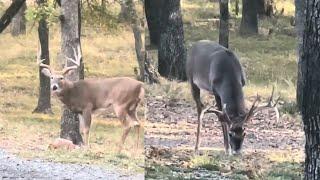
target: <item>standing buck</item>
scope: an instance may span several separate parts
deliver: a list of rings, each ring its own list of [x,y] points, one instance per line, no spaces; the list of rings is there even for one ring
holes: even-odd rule
[[[91,122],[91,115],[95,110],[112,106],[117,116],[121,121],[124,127],[124,131],[122,135],[120,150],[123,145],[128,134],[131,128],[137,126],[137,146],[139,142],[139,133],[140,125],[137,116],[137,107],[141,100],[143,100],[144,92],[143,83],[134,79],[126,77],[120,77],[101,79],[86,79],[73,82],[65,78],[64,76],[76,69],[80,66],[80,62],[81,56],[79,56],[80,48],[79,46],[78,49],[73,49],[75,58],[75,60],[66,57],[66,59],[74,63],[76,66],[66,67],[60,72],[55,71],[49,66],[42,63],[38,60],[39,65],[42,67],[42,73],[50,78],[52,94],[57,96],[62,103],[63,103],[72,111],[79,114],[80,124],[80,129],[83,134],[85,146],[89,144],[89,133]],[[66,62],[65,66],[67,66]]]
[[[195,150],[198,151],[200,140],[200,133],[203,115],[208,112],[215,113],[221,123],[223,132],[225,150],[227,154],[231,154],[231,149],[233,154],[240,153],[245,135],[245,130],[243,127],[244,123],[249,120],[256,108],[255,104],[257,103],[258,97],[254,102],[250,110],[247,112],[245,107],[243,91],[242,88],[245,84],[245,78],[244,73],[237,57],[228,49],[212,41],[203,40],[195,43],[192,47],[186,65],[186,71],[191,88],[193,98],[196,103],[198,115],[198,125],[197,129]],[[217,109],[210,110],[211,107],[205,108],[200,99],[200,89],[207,91],[215,96],[216,104]]]

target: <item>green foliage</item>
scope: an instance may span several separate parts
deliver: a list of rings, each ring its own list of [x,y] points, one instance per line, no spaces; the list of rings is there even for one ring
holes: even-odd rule
[[[38,22],[39,21],[42,19],[46,19],[49,25],[52,25],[53,23],[58,21],[58,13],[56,9],[55,8],[53,3],[47,2],[35,7],[32,6],[27,8],[26,15],[25,15],[27,20],[30,21]]]
[[[114,11],[115,7],[110,6],[106,7],[106,5],[97,1],[90,1],[85,5],[83,6],[82,13],[82,22],[86,24],[96,28],[106,28],[109,30],[114,30],[118,28],[118,23],[119,23],[117,15],[118,14]]]

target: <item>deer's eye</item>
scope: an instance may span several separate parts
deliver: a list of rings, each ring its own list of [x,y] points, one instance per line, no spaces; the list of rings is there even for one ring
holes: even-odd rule
[[[53,77],[50,78],[53,79]]]
[[[63,80],[65,78],[61,77],[60,76],[60,80]]]

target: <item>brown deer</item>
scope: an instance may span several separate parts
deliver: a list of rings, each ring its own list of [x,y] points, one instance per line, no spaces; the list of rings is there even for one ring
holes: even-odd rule
[[[80,126],[80,130],[83,134],[85,145],[89,145],[89,134],[92,114],[95,110],[112,106],[116,115],[121,121],[121,122],[124,127],[124,131],[121,138],[120,151],[129,132],[132,127],[137,127],[137,147],[139,142],[139,134],[140,124],[137,115],[137,107],[144,97],[144,92],[143,83],[134,79],[127,77],[119,77],[100,79],[86,79],[73,82],[64,77],[69,73],[71,73],[80,66],[80,61],[81,57],[80,52],[80,47],[77,50],[73,48],[75,59],[66,57],[66,61],[72,61],[76,66],[66,67],[68,63],[65,63],[65,68],[59,72],[55,70],[38,59],[38,63],[42,68],[41,72],[46,76],[50,78],[51,88],[50,88],[53,95],[57,96],[60,101],[68,108],[72,111],[79,114]]]
[[[202,40],[193,44],[189,54],[186,66],[186,71],[191,88],[193,98],[196,103],[198,115],[198,125],[197,129],[195,150],[198,151],[200,140],[200,133],[203,115],[209,112],[215,113],[221,123],[223,132],[225,150],[227,154],[236,154],[240,153],[245,135],[245,130],[243,127],[253,114],[256,107],[257,98],[249,111],[246,110],[242,88],[245,84],[245,76],[238,58],[228,49],[212,41]],[[215,96],[216,104],[217,109],[210,110],[211,107],[205,108],[200,99],[200,89],[207,91]]]

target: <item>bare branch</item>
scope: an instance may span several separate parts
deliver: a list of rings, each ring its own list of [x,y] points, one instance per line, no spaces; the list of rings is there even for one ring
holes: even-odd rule
[[[15,0],[17,1],[13,1],[9,7],[5,12],[0,19],[0,33],[2,33],[5,28],[9,25],[12,19],[18,12],[25,2],[27,0]]]

